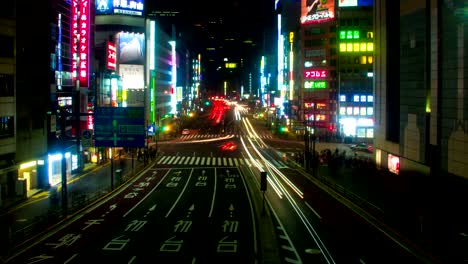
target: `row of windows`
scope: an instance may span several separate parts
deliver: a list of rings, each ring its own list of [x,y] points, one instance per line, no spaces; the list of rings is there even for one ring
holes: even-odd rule
[[[372,128],[357,128],[356,135],[359,138],[374,138],[374,129]]]
[[[340,40],[353,39],[361,39],[361,34],[362,36],[366,35],[366,38],[369,39],[373,39],[373,32],[362,32],[359,30],[343,30],[339,32],[339,38]]]
[[[352,98],[352,102],[374,102],[374,96],[372,95],[353,95]],[[345,95],[340,95],[340,102],[347,102],[347,96]]]
[[[339,20],[339,25],[340,27],[347,26],[371,26],[373,25],[372,18],[344,18]]]
[[[366,56],[362,55],[364,56],[344,56],[340,57],[340,63],[341,65],[346,64],[361,64],[363,65],[368,64],[372,64],[373,62],[373,56]]]
[[[0,74],[0,97],[9,97],[14,96],[14,75],[6,74]]]
[[[339,47],[339,51],[342,52],[373,52],[374,50],[374,43],[370,42],[364,43],[353,42],[355,43],[340,43]]]
[[[340,107],[339,111],[341,116],[347,115],[350,116],[372,116],[373,114],[373,107],[354,107],[348,106],[350,107]]]
[[[0,138],[14,137],[14,117],[12,116],[0,116]]]

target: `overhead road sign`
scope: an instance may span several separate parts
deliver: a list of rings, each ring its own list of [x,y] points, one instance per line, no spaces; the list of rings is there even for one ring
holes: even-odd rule
[[[144,107],[96,107],[94,112],[95,128],[94,134],[95,136],[95,147],[145,147],[145,136],[146,134],[144,122]]]

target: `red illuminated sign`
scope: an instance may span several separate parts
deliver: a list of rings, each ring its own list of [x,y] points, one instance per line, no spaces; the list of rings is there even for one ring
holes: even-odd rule
[[[94,129],[94,118],[92,114],[93,114],[93,111],[92,110],[88,110],[87,124],[87,128],[90,129]]]
[[[318,78],[327,78],[327,71],[325,70],[308,70],[304,72],[304,77],[307,78],[317,79]]]
[[[78,57],[78,61],[75,59],[73,59],[72,65],[73,77],[73,81],[75,81],[77,72],[78,72],[78,76],[80,87],[88,87],[88,83],[89,61],[89,29],[90,19],[89,15],[90,11],[90,0],[72,0],[71,16],[72,20],[72,35],[71,37],[73,41],[72,48],[72,54]],[[77,61],[79,64],[77,66]]]
[[[107,69],[114,70],[116,69],[116,48],[115,44],[111,42],[107,42]]]

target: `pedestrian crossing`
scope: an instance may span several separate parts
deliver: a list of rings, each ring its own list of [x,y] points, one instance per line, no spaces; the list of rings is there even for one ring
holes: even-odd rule
[[[194,166],[202,166],[225,167],[252,166],[252,160],[244,158],[222,157],[215,157],[185,156],[181,156],[163,155],[155,162],[159,165],[171,165]],[[268,161],[278,168],[285,168],[287,167],[283,162],[274,160],[272,161]],[[261,163],[260,160],[257,159],[256,162]]]
[[[242,136],[238,134],[233,134],[229,135],[225,134],[192,134],[190,135],[182,135],[181,134],[180,139],[185,141],[192,140],[199,140],[215,138],[230,136],[232,136],[238,138]],[[263,134],[258,136],[261,138],[264,139],[271,139],[274,137],[270,134]],[[249,137],[246,135],[241,135],[244,137]]]

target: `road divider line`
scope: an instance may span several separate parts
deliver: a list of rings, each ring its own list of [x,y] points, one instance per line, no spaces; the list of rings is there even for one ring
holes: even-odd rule
[[[305,201],[306,206],[320,219],[322,219],[322,217],[311,207],[313,206],[311,206]]]

